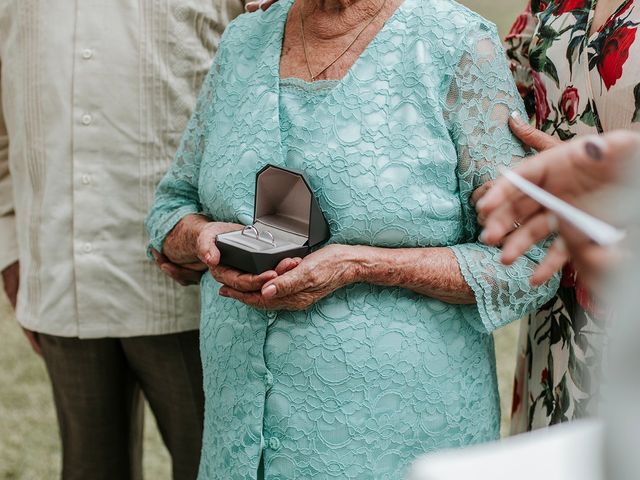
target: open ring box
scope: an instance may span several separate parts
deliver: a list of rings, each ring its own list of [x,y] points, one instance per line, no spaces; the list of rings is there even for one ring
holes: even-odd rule
[[[244,271],[257,274],[273,269],[285,258],[304,257],[316,246],[328,240],[330,236],[329,226],[305,178],[301,173],[272,165],[267,165],[257,173],[254,212],[254,223],[243,230],[219,235],[216,244],[221,254],[221,264]]]

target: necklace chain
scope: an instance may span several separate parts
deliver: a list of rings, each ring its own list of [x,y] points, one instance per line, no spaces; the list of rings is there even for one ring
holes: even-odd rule
[[[341,52],[336,58],[315,74],[313,74],[309,60],[305,36],[304,19],[302,12],[302,4],[300,7],[299,12],[301,28],[302,41],[305,59],[310,78],[312,82],[314,81],[331,67],[341,58],[346,54],[357,41],[363,33],[373,22],[384,8],[388,0],[384,0],[381,6],[366,24],[362,28],[348,45]]]

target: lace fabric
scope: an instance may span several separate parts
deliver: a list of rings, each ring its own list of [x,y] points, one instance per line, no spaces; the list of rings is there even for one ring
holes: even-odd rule
[[[557,280],[533,290],[527,280],[542,251],[537,248],[511,268],[500,265],[498,250],[477,243],[478,229],[469,199],[473,189],[496,175],[497,168],[517,162],[527,154],[511,135],[505,120],[513,109],[523,110],[494,29],[485,20],[450,0],[406,0],[386,24],[345,77],[326,88],[278,78],[283,29],[292,0],[282,0],[266,12],[242,16],[227,29],[219,53],[173,167],[160,184],[156,203],[147,221],[153,246],[158,248],[185,210],[203,211],[218,221],[251,222],[255,173],[268,162],[304,171],[331,227],[332,242],[387,247],[451,247],[478,299],[478,306],[451,305],[401,289],[354,283],[301,312],[262,312],[217,295],[218,286],[210,275],[203,276],[201,346],[205,380],[206,414],[200,479],[256,479],[261,457],[265,479],[398,479],[415,456],[430,451],[496,439],[499,431],[499,408],[491,331],[542,304],[554,294]]]

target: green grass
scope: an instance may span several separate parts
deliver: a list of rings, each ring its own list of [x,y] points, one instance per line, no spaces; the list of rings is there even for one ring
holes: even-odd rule
[[[0,293],[0,480],[53,480],[59,476],[60,454],[56,423],[50,388],[43,363],[30,349],[20,330],[4,297]],[[513,325],[498,332],[496,336],[498,367],[503,409],[503,432],[507,429],[510,404],[511,382],[514,366],[517,325]],[[170,479],[168,455],[160,439],[153,417],[148,414],[146,423],[144,464],[146,477],[155,480]],[[521,10],[524,0],[468,0],[463,2],[499,25],[502,36],[508,30],[509,24]]]

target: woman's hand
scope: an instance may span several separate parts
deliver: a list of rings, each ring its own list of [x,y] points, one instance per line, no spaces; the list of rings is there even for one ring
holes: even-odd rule
[[[561,268],[570,256],[582,273],[601,271],[618,253],[595,245],[573,227],[546,211],[547,210],[503,178],[496,181],[495,185],[476,205],[479,214],[487,218],[486,227],[481,236],[482,241],[491,245],[503,244],[502,261],[507,264],[512,263],[535,244],[553,233],[559,233],[559,237],[549,250],[547,256],[532,277],[532,284],[540,284]],[[588,195],[618,183],[625,169],[640,149],[640,135],[621,131],[598,137],[593,136],[575,140],[544,152],[515,168],[515,172],[547,191],[574,205],[581,205]],[[512,225],[518,221],[521,225],[514,233]]]
[[[528,122],[523,119],[519,112],[515,111],[510,115],[509,122],[510,129],[513,133],[524,145],[537,151],[538,152],[542,152],[554,147],[563,143],[561,140],[537,129]]]
[[[210,272],[215,280],[223,285],[223,288],[227,288],[238,292],[247,293],[260,293],[266,283],[291,270],[295,269],[301,262],[300,258],[284,259],[274,270],[270,270],[258,275],[244,272],[228,267],[221,265],[210,268]]]
[[[277,275],[262,286],[261,291],[247,292],[227,284],[221,288],[220,295],[226,297],[233,298],[253,307],[268,310],[304,310],[340,288],[353,282],[356,274],[356,264],[350,260],[349,252],[352,247],[341,245],[329,245],[309,255],[303,259],[295,259],[287,260],[283,263],[291,268],[288,272]]]
[[[542,152],[559,145],[562,144],[562,141],[535,128],[529,123],[523,120],[519,112],[514,111],[509,118],[509,125],[511,130],[514,134],[524,145],[537,151]],[[495,182],[489,181],[476,189],[471,196],[471,204],[475,206],[479,201],[491,188]],[[484,226],[486,220],[480,211],[478,217],[478,223]]]
[[[220,253],[217,248],[215,242],[218,235],[239,230],[245,227],[239,224],[220,222],[211,222],[206,216],[193,214],[184,217],[166,237],[161,254],[171,263],[181,266],[196,266],[200,263],[209,268],[216,267],[220,259]]]

